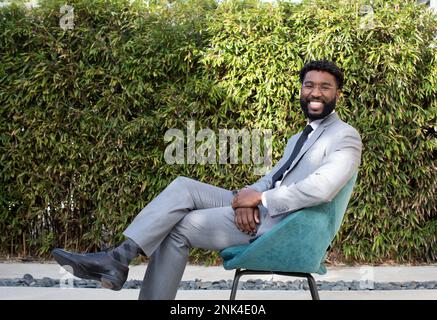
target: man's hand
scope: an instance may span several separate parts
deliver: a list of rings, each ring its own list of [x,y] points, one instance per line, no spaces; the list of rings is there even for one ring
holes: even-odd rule
[[[262,193],[252,189],[248,188],[243,188],[233,199],[232,204],[232,208],[235,209],[241,207],[250,207],[254,208],[258,206],[257,205],[261,203],[261,199]]]
[[[236,209],[235,210],[235,223],[238,229],[243,232],[249,234],[254,234],[257,232],[256,227],[256,225],[260,223],[259,216],[259,211],[258,207],[253,208],[249,207],[250,208],[244,207],[240,207]]]

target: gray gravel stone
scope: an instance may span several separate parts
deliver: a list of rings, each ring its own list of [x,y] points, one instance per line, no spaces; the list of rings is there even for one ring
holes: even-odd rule
[[[419,282],[415,281],[407,282],[387,282],[373,283],[373,288],[368,286],[361,286],[360,281],[344,281],[340,280],[335,282],[321,281],[317,281],[318,290],[325,291],[368,290],[417,290],[415,289],[437,290],[437,281],[433,281]],[[278,281],[254,279],[239,282],[239,290],[310,290],[306,280],[282,281]],[[20,286],[43,287],[59,287],[60,279],[53,279],[45,277],[41,279],[36,279],[30,274],[25,274],[22,278],[8,279],[0,279],[0,287],[4,286],[15,287]],[[185,290],[230,290],[232,287],[233,280],[204,281],[200,279],[186,281],[181,281],[179,288]],[[101,288],[101,284],[98,281],[81,279],[72,281],[75,288]],[[142,280],[128,280],[123,287],[125,289],[141,289]]]
[[[325,282],[321,284],[319,288],[319,290],[329,290],[331,289],[331,285],[329,283]]]
[[[92,282],[87,283],[84,287],[85,288],[97,288],[97,284]]]
[[[40,280],[42,288],[43,287],[51,287],[55,285],[55,283],[53,279],[46,277],[45,277],[41,280]]]
[[[212,285],[212,283],[210,282],[202,282],[204,283],[200,283],[199,286],[200,289],[207,289],[211,287]]]
[[[26,274],[23,276],[23,280],[28,286],[31,285],[34,281],[35,283],[35,281],[32,275],[28,274]]]

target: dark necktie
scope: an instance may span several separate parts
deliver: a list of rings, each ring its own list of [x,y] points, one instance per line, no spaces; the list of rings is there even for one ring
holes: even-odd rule
[[[274,187],[276,181],[277,181],[282,178],[282,176],[287,169],[288,169],[295,158],[297,156],[303,145],[307,139],[308,135],[310,134],[313,129],[310,125],[307,125],[304,129],[297,142],[295,146],[291,155],[284,165],[273,175],[272,182],[272,187]]]

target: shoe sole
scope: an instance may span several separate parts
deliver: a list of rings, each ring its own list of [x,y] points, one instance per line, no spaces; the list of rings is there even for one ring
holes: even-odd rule
[[[53,251],[52,255],[57,262],[68,272],[79,278],[84,279],[95,280],[101,282],[102,287],[116,291],[122,290],[122,286],[117,285],[117,281],[116,277],[112,277],[109,275],[97,273],[91,273],[86,271],[81,265],[74,262],[68,258]],[[70,266],[73,270],[68,270],[65,266]]]

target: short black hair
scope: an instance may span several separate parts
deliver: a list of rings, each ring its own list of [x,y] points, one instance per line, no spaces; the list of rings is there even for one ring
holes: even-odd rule
[[[334,76],[336,80],[338,89],[342,89],[344,81],[344,76],[343,71],[332,62],[327,60],[315,60],[309,62],[305,64],[303,68],[301,69],[299,77],[300,77],[300,82],[303,83],[304,78],[307,72],[314,70],[320,71],[324,71],[328,72]]]

